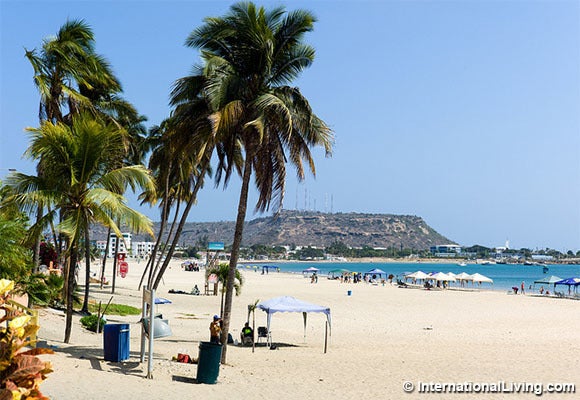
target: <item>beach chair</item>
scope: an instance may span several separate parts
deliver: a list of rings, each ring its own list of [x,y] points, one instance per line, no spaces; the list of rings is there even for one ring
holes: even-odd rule
[[[258,332],[257,343],[259,343],[261,338],[265,338],[267,343],[271,342],[270,341],[270,331],[268,331],[267,327],[265,327],[261,326],[263,327],[258,327]]]
[[[251,346],[253,343],[253,337],[251,336],[247,336],[241,335],[241,345],[243,346],[247,345]]]
[[[398,281],[397,279],[397,285],[398,287],[402,287],[407,288],[408,286],[408,284],[399,279]]]

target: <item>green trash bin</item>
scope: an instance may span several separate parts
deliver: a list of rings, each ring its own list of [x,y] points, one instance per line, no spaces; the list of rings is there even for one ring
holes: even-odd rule
[[[215,384],[219,374],[219,369],[221,361],[222,345],[209,342],[200,342],[199,349],[199,353],[196,379],[198,383]]]

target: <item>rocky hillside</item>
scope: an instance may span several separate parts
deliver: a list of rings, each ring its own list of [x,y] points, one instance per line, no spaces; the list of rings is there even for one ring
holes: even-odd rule
[[[401,247],[415,249],[428,249],[431,245],[453,244],[454,242],[446,238],[427,225],[421,217],[385,214],[335,213],[308,212],[283,210],[277,218],[269,217],[255,219],[246,223],[243,242],[246,247],[254,244],[312,246],[324,247],[336,241],[340,241],[352,247],[370,246],[375,247]],[[227,245],[233,243],[234,221],[225,222],[186,223],[179,245],[192,245],[199,241],[223,241]],[[106,232],[101,229],[99,234],[96,230],[93,238],[103,240],[106,236]],[[141,241],[151,240],[149,237],[134,236],[134,240]]]

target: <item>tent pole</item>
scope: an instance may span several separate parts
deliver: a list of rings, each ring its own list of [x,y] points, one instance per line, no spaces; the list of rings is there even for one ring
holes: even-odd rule
[[[328,320],[325,325],[325,335],[324,350],[324,354],[328,353],[327,352],[327,346],[328,330]]]
[[[306,331],[307,317],[307,313],[305,312],[303,312],[304,328],[304,343],[306,343]]]

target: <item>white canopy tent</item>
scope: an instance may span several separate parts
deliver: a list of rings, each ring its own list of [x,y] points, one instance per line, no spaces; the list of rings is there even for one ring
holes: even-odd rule
[[[274,313],[279,312],[302,312],[304,324],[304,340],[306,336],[307,313],[313,312],[326,314],[329,330],[331,330],[331,319],[330,308],[309,303],[290,296],[282,296],[261,302],[257,304],[257,307],[267,313],[267,326],[268,332],[270,332],[271,318]],[[268,335],[269,342],[271,342],[270,336]]]

